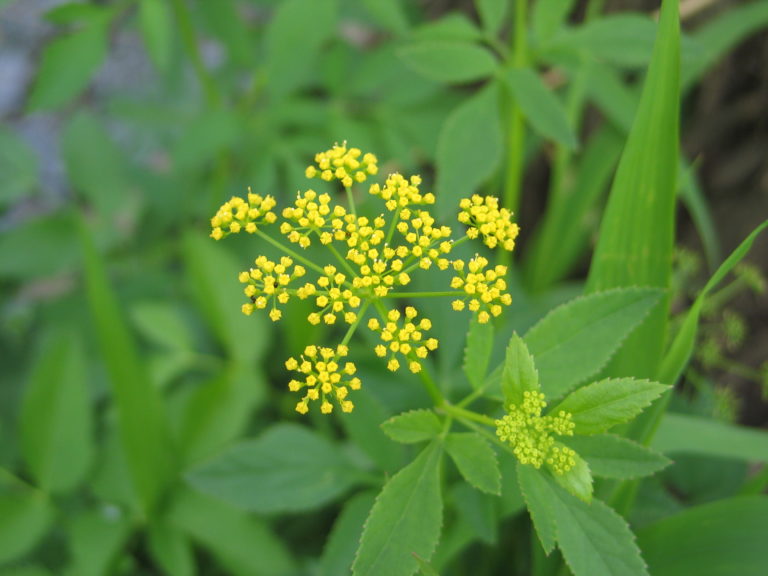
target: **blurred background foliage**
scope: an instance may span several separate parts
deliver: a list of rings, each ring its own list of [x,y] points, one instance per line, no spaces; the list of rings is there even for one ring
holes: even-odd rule
[[[631,122],[655,35],[654,2],[538,0],[521,24],[504,2],[369,0],[128,0],[74,3],[49,0],[0,0],[0,558],[0,574],[341,574],[373,497],[366,489],[341,500],[345,486],[303,506],[257,497],[256,517],[188,489],[177,474],[238,439],[298,418],[286,388],[281,359],[320,337],[297,313],[275,328],[261,316],[242,317],[237,273],[256,255],[252,238],[217,244],[207,238],[209,218],[221,202],[250,188],[285,201],[308,186],[303,170],[315,153],[344,140],[385,160],[384,172],[420,173],[439,196],[438,211],[450,218],[456,199],[476,190],[501,196],[516,210],[523,232],[512,282],[516,304],[498,328],[505,334],[528,327],[556,304],[580,293],[604,199]],[[768,2],[683,2],[683,147],[678,239],[688,248],[679,253],[674,310],[683,311],[716,264],[768,213],[765,105],[768,100]],[[768,348],[768,315],[760,269],[746,266],[711,308],[699,357],[674,405],[677,409],[765,427],[766,372],[759,369]],[[377,427],[387,416],[428,402],[421,389],[367,366],[369,388],[352,417],[336,420],[309,418],[322,437],[341,447],[339,454],[390,475],[404,464],[406,450],[390,442]],[[648,485],[638,521],[651,521],[692,502],[712,500],[739,491],[749,471],[744,463],[689,456],[674,471]],[[438,550],[436,565],[462,574],[474,545],[482,548],[489,573],[500,560],[487,546],[499,541],[494,518],[521,510],[519,495],[506,495],[500,512],[478,494],[457,483],[451,495],[459,521]],[[465,336],[436,307],[431,316],[441,337],[440,375],[450,389]],[[498,80],[494,70],[512,63],[523,26],[526,66]],[[511,132],[526,134],[516,181],[508,143]],[[512,94],[527,128],[508,128]],[[281,453],[281,445],[261,437],[265,462]],[[277,427],[273,436],[292,435],[297,431]],[[768,261],[757,245],[752,261]]]

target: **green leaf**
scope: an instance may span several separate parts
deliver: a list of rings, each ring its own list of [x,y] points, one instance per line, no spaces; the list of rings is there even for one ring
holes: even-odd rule
[[[502,135],[499,123],[498,98],[497,86],[489,85],[466,100],[452,112],[445,122],[439,136],[435,159],[437,176],[437,209],[441,218],[455,217],[460,199],[469,196],[481,184],[494,173],[501,159],[502,143]],[[472,146],[467,146],[466,142],[473,142]]]
[[[573,182],[566,178],[561,195],[550,203],[541,222],[532,233],[532,237],[524,258],[524,280],[532,292],[540,293],[568,275],[587,252],[593,231],[594,214],[598,211],[600,201],[604,196],[621,152],[623,138],[611,125],[605,125],[587,142],[579,159]]]
[[[13,202],[25,195],[33,192],[38,183],[38,165],[36,155],[24,141],[8,129],[0,127],[0,172],[3,176],[3,184],[0,188],[0,207]]]
[[[679,452],[740,459],[748,461],[768,463],[768,432],[763,430],[732,425],[701,417],[671,413],[666,413],[662,419],[652,443],[653,448],[668,454]]]
[[[241,314],[240,305],[244,300],[241,286],[237,278],[239,272],[248,266],[241,266],[223,246],[210,239],[190,231],[184,238],[183,253],[193,295],[211,330],[230,356],[239,364],[246,365],[257,362],[265,352],[269,339],[265,336],[268,322],[263,315],[255,314],[249,317]]]
[[[336,519],[326,542],[320,562],[320,575],[325,576],[333,576],[343,574],[349,574],[355,557],[355,553],[362,534],[364,523],[370,512],[375,499],[375,493],[365,492],[356,495],[347,501]]]
[[[169,523],[163,518],[150,523],[148,527],[148,538],[149,550],[154,560],[166,573],[181,576],[196,575],[194,552],[187,536]]]
[[[170,5],[162,0],[139,0],[139,27],[148,53],[157,69],[161,71],[167,71],[170,66],[173,48],[174,32],[174,25]]]
[[[98,14],[83,27],[75,32],[61,35],[52,40],[44,49],[27,105],[29,110],[45,110],[59,107],[67,103],[82,92],[88,84],[91,77],[100,66],[107,52],[108,33],[110,20],[102,14]]]
[[[450,505],[456,509],[460,520],[470,526],[476,538],[485,543],[492,545],[496,545],[499,520],[498,507],[499,501],[495,495],[488,495],[477,490],[465,482],[457,482],[451,489]],[[437,563],[437,556],[432,561]]]
[[[653,576],[678,576],[684,574],[695,574],[699,576],[762,576],[768,564],[768,549],[765,545],[766,523],[768,516],[768,497],[762,496],[738,497],[688,509],[645,528],[639,532],[638,541]]]
[[[508,0],[475,0],[475,7],[477,11],[484,30],[491,37],[496,37],[503,26],[507,15],[508,5]]]
[[[493,349],[494,331],[492,323],[488,322],[484,324],[478,322],[476,316],[473,316],[470,323],[464,355],[463,371],[474,389],[479,388],[484,382]]]
[[[442,431],[442,427],[440,421],[433,411],[424,409],[409,411],[393,417],[381,424],[381,428],[389,437],[397,442],[404,443],[415,443],[430,440],[439,435]]]
[[[87,383],[86,362],[81,341],[76,331],[71,330],[66,333],[54,333],[41,348],[26,390],[21,412],[21,442],[24,457],[37,484],[45,491],[64,492],[71,490],[81,482],[93,459],[92,421]]]
[[[183,133],[176,143],[173,154],[179,169],[188,170],[205,166],[209,163],[222,151],[234,147],[242,133],[242,121],[234,111],[230,110],[218,109],[211,110],[205,109],[196,117],[187,122],[182,128]]]
[[[554,513],[552,490],[550,486],[542,476],[543,473],[530,466],[517,463],[517,470],[518,482],[532,521],[540,542],[546,554],[549,555],[555,547],[557,538],[557,530]]]
[[[226,449],[222,454],[194,469],[187,476],[191,484],[202,492],[216,497],[240,509],[266,513],[315,509],[343,494],[355,483],[355,473],[341,451],[318,434],[296,424],[277,424],[255,440],[245,441]]]
[[[665,391],[670,387],[654,382],[629,378],[603,380],[583,387],[573,392],[550,412],[555,414],[562,410],[572,414],[576,434],[598,434],[618,424],[632,420]]]
[[[677,0],[667,0],[662,7],[658,33],[640,104],[614,179],[588,278],[587,291],[594,292],[622,286],[653,286],[664,288],[670,286],[675,218],[675,200],[678,159],[680,39],[678,4]],[[664,298],[650,313],[648,319],[629,337],[609,369],[609,374],[656,377],[667,327],[668,298]]]
[[[580,456],[586,460],[593,475],[606,478],[627,479],[651,475],[663,469],[672,463],[669,459],[658,453],[628,439],[613,435],[578,436],[563,438],[563,443],[576,451]]]
[[[181,309],[177,306],[168,302],[160,300],[156,301],[145,301],[133,305],[130,310],[131,319],[143,336],[156,345],[171,350],[191,350],[193,346],[191,339],[191,330],[184,318]]]
[[[408,66],[428,79],[447,84],[459,84],[472,82],[485,79],[493,75],[496,70],[498,64],[491,52],[479,45],[471,42],[440,40],[420,41],[406,46],[400,49],[398,54]]]
[[[440,484],[440,464],[442,452],[439,445],[433,444],[428,447],[412,462],[389,480],[377,498],[365,526],[353,568],[354,576],[409,576],[417,570],[417,564],[414,554],[428,561],[436,547],[441,529],[443,507]]]
[[[394,473],[402,467],[404,459],[404,447],[393,442],[383,428],[385,419],[391,415],[391,410],[385,407],[382,401],[372,394],[369,388],[365,387],[355,394],[355,409],[340,420],[347,437],[374,463],[383,471]]]
[[[176,491],[168,515],[168,521],[190,537],[194,541],[210,552],[224,568],[226,573],[236,576],[280,576],[295,573],[297,569],[290,553],[282,542],[271,531],[266,523],[252,516],[241,512],[220,501],[207,497],[187,489]]]
[[[569,470],[562,474],[552,473],[553,480],[568,492],[583,501],[589,503],[592,501],[593,487],[593,478],[589,467],[586,461],[577,454],[575,456],[575,465]],[[562,448],[562,444],[556,441],[555,446]]]
[[[134,341],[124,319],[117,295],[113,291],[106,274],[105,265],[94,244],[86,224],[80,220],[80,237],[84,254],[86,290],[92,318],[111,386],[117,411],[121,444],[126,457],[133,486],[139,497],[144,514],[150,512],[176,473],[176,466],[161,397],[149,380]]]
[[[660,300],[662,292],[656,289],[632,288],[620,290],[613,290],[576,299],[555,309],[529,330],[525,337],[525,342],[535,359],[543,392],[552,398],[560,396],[602,369],[624,340]]]
[[[539,0],[533,4],[531,19],[534,36],[538,44],[544,44],[567,23],[567,19],[574,6],[574,0]]]
[[[398,34],[403,34],[408,30],[409,24],[407,16],[402,3],[400,0],[363,0],[362,3],[376,23],[383,27],[388,31]]]
[[[21,485],[7,485],[3,473],[4,471],[0,470],[0,564],[14,560],[21,557],[35,547],[51,526],[54,519],[54,511],[48,499],[41,493],[27,488]]]
[[[545,49],[556,50],[560,52],[573,52],[584,51],[594,58],[618,65],[636,67],[646,65],[652,53],[656,34],[656,25],[649,16],[634,14],[615,14],[601,17],[558,36]]]
[[[430,564],[419,556],[415,554],[414,556],[418,563],[419,567],[419,572],[420,576],[439,576],[439,574],[435,568]]]
[[[89,112],[79,112],[66,125],[62,133],[61,140],[62,153],[69,178],[74,188],[81,194],[103,215],[113,216],[125,206],[126,199],[130,198],[130,191],[127,180],[127,172],[123,154],[113,141],[100,121]]]
[[[69,576],[102,576],[109,573],[110,568],[121,556],[133,528],[129,520],[119,514],[114,514],[114,508],[109,507],[98,511],[82,511],[71,517],[65,526],[65,532],[68,542],[70,562],[65,573]]]
[[[189,390],[181,402],[180,419],[178,426],[178,435],[184,463],[198,461],[209,456],[245,431],[253,411],[263,401],[266,378],[257,368],[236,363],[222,369],[220,373]]]
[[[546,480],[550,483],[552,500],[557,528],[558,544],[569,567],[575,576],[648,575],[647,569],[641,557],[633,535],[625,520],[600,500],[594,499],[588,504],[551,484],[552,480]]]
[[[198,7],[204,19],[205,25],[212,33],[227,49],[230,61],[240,66],[248,66],[250,61],[253,57],[255,47],[252,44],[251,39],[257,36],[249,29],[250,22],[239,13],[239,3],[234,0],[222,0],[214,3],[207,2],[201,3]]]
[[[337,23],[338,2],[334,0],[290,0],[279,3],[265,32],[266,56],[266,86],[271,96],[278,99],[302,86],[311,75],[309,74],[315,65],[322,46],[334,34]],[[297,46],[301,46],[301,50],[297,50]]]
[[[526,391],[540,391],[539,377],[532,357],[524,341],[515,333],[512,337],[507,348],[501,376],[501,387],[505,404],[521,406]]]
[[[526,119],[537,132],[541,134],[544,138],[553,140],[570,149],[575,149],[578,143],[563,106],[554,94],[546,86],[537,73],[528,68],[511,68],[503,74],[503,80],[522,111]]]
[[[757,237],[768,225],[768,219],[755,229],[731,254],[719,267],[699,294],[687,314],[680,329],[675,338],[661,365],[660,372],[660,380],[672,384],[676,382],[687,365],[693,352],[701,310],[708,295],[741,260],[745,257]]]
[[[694,86],[703,75],[726,54],[732,50],[747,37],[757,32],[763,31],[768,24],[768,4],[760,0],[733,6],[704,23],[693,32],[693,38],[701,48],[701,55],[683,68],[682,83],[684,93]]]
[[[476,25],[463,14],[454,12],[450,12],[438,19],[433,21],[428,21],[414,30],[414,37],[419,41],[462,41],[471,42],[480,40],[482,37],[482,32],[478,29]]]
[[[445,449],[453,460],[461,474],[468,483],[480,491],[495,495],[501,495],[501,476],[495,451],[482,436],[473,432],[468,433],[450,433],[445,440]]]

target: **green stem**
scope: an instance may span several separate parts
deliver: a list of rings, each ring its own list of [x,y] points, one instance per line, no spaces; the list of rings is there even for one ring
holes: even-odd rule
[[[363,318],[370,304],[370,301],[366,301],[360,310],[354,323],[350,325],[350,327],[339,345],[345,346],[347,345]]]
[[[356,277],[357,275],[346,260],[341,255],[335,248],[331,242],[327,246],[341,264],[352,278]]]
[[[301,262],[308,267],[323,275],[326,273],[324,271],[320,266],[279,242],[260,230],[256,230],[256,234],[263,239],[277,248],[292,257],[296,260]]]
[[[351,213],[357,219],[356,207],[351,187],[345,187],[346,194]]]
[[[196,39],[193,25],[190,16],[188,8],[184,0],[171,0],[172,8],[175,14],[184,49],[192,65],[198,79],[203,89],[206,101],[211,107],[217,107],[221,100],[214,81],[205,67],[201,55]]]
[[[399,221],[400,215],[402,208],[398,207],[392,219],[385,241],[385,245],[387,245],[391,242],[396,226]]]
[[[484,415],[479,414],[451,404],[445,403],[441,408],[445,413],[458,419],[472,421],[492,427],[496,427],[495,419]]]

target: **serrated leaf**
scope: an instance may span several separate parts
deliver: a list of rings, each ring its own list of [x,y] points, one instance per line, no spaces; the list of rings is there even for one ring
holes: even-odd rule
[[[221,454],[191,471],[187,476],[190,483],[200,491],[229,503],[239,509],[264,513],[307,510],[316,508],[336,498],[350,488],[356,482],[355,471],[339,449],[318,434],[306,428],[293,424],[279,424],[269,429],[256,440],[243,441],[227,449]]]
[[[492,53],[482,46],[471,42],[440,40],[420,41],[401,48],[398,53],[405,63],[414,70],[429,79],[448,84],[459,84],[477,81],[490,77],[495,71],[498,64]]]
[[[552,473],[553,480],[568,492],[583,501],[589,503],[592,501],[593,487],[593,478],[589,467],[585,460],[577,454],[574,456],[575,464],[570,470],[562,474]],[[556,441],[555,446],[562,448],[562,444]]]
[[[21,412],[21,442],[24,457],[38,486],[49,492],[65,492],[74,488],[82,479],[91,463],[93,455],[92,418],[86,379],[87,375],[85,355],[79,336],[76,332],[53,333],[42,347],[26,390]]]
[[[584,436],[578,435],[562,439],[563,443],[575,450],[580,456],[586,460],[593,475],[606,478],[629,479],[651,475],[663,469],[672,463],[668,458],[642,445],[622,437],[613,435]]]
[[[687,509],[645,528],[639,532],[638,541],[653,576],[678,576],[684,574],[694,574],[698,576],[762,576],[768,563],[768,548],[765,544],[766,522],[768,515],[768,497],[762,496],[737,497]]]
[[[203,548],[211,553],[228,574],[235,576],[282,576],[295,573],[297,569],[291,555],[281,540],[274,535],[267,523],[253,516],[241,512],[222,502],[184,488],[175,493],[168,512],[168,520],[171,525],[175,526]]]
[[[499,121],[498,98],[498,87],[490,85],[470,97],[452,112],[445,122],[439,136],[436,153],[437,191],[436,199],[438,212],[441,218],[455,217],[460,199],[469,196],[481,184],[493,174],[501,159],[502,137]],[[465,142],[472,142],[473,146],[467,147]]]
[[[406,412],[393,417],[381,424],[383,431],[392,439],[401,443],[415,443],[430,440],[440,434],[442,430],[441,422],[432,410],[423,409]]]
[[[616,425],[633,419],[665,391],[670,387],[654,382],[629,378],[603,380],[583,387],[570,394],[556,407],[551,410],[555,414],[562,410],[572,414],[576,434],[595,434],[603,432]]]
[[[483,28],[489,36],[494,37],[498,34],[504,23],[508,8],[509,1],[505,0],[475,0],[475,6],[481,21]]]
[[[515,333],[510,340],[507,348],[501,376],[501,387],[504,400],[506,405],[522,405],[525,391],[540,391],[539,377],[532,357],[524,341]]]
[[[644,288],[640,289],[613,290],[576,299],[555,309],[529,330],[524,337],[529,350],[535,359],[543,392],[550,398],[558,397],[597,372],[604,366],[625,339],[659,301],[662,295],[661,290]]]
[[[575,576],[603,576],[632,575],[643,576],[648,574],[633,535],[625,520],[600,500],[595,499],[588,504],[553,485],[554,480],[546,479],[551,484],[553,500],[552,501],[557,527],[558,544],[568,565]]]
[[[27,105],[30,110],[52,109],[67,103],[84,90],[93,74],[100,66],[107,52],[107,44],[109,20],[99,14],[97,18],[93,18],[86,26],[77,31],[59,36],[50,42],[44,49]]]
[[[471,485],[481,491],[499,496],[501,492],[501,478],[496,453],[484,438],[478,434],[473,433],[450,433],[445,440],[445,448],[466,481]]]
[[[484,382],[488,366],[493,349],[494,331],[493,325],[489,322],[482,324],[473,315],[467,335],[467,340],[464,355],[463,370],[474,389],[479,388]]]
[[[527,120],[535,130],[544,137],[555,141],[570,149],[575,148],[578,143],[563,106],[554,94],[546,86],[537,73],[527,68],[509,68],[502,77],[504,81]]]
[[[364,492],[353,497],[345,503],[343,508],[334,523],[325,545],[320,562],[320,576],[335,576],[341,574],[349,574],[362,533],[364,524],[372,508],[376,494],[371,492]]]
[[[679,152],[680,40],[679,9],[678,0],[666,0],[662,5],[657,36],[652,59],[644,85],[640,104],[613,182],[587,282],[587,292],[594,292],[622,286],[654,286],[665,289],[670,285],[676,211],[675,206]],[[609,367],[608,374],[656,378],[667,329],[667,297],[652,310],[640,327],[630,336]]]
[[[550,486],[542,477],[542,473],[530,466],[517,463],[517,470],[518,482],[538,537],[546,554],[549,555],[555,547],[557,538],[555,517],[552,502],[554,497]]]
[[[426,448],[414,461],[399,472],[387,483],[378,497],[367,520],[353,568],[353,575],[358,576],[411,576],[419,567],[414,554],[428,561],[437,545],[441,529],[443,507],[440,484],[440,464],[442,451],[439,445],[433,444]]]

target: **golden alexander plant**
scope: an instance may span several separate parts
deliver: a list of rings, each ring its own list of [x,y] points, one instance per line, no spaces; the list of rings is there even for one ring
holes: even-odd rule
[[[399,307],[401,299],[416,300],[429,297],[453,297],[452,310],[470,310],[482,324],[499,315],[513,301],[507,290],[505,265],[493,266],[479,254],[468,260],[453,256],[454,247],[473,239],[481,239],[486,246],[512,251],[519,229],[508,210],[499,207],[497,198],[474,195],[459,202],[458,220],[465,234],[456,239],[450,226],[438,224],[430,209],[435,204],[434,194],[421,192],[421,177],[390,174],[382,184],[372,183],[366,192],[383,203],[383,212],[374,218],[358,215],[352,190],[378,174],[377,156],[342,144],[315,155],[315,163],[306,169],[306,177],[339,182],[346,192],[347,207],[331,195],[310,189],[298,193],[293,205],[284,207],[278,216],[276,199],[249,191],[246,199],[235,197],[224,203],[211,220],[213,240],[242,232],[253,234],[286,254],[275,262],[260,254],[251,268],[238,275],[248,301],[241,308],[245,315],[264,310],[275,323],[282,318],[284,308],[294,298],[314,301],[315,309],[306,318],[310,324],[347,325],[346,331],[335,347],[308,345],[299,357],[286,360],[286,368],[299,374],[287,384],[291,391],[304,394],[295,407],[298,412],[307,413],[311,402],[319,402],[321,413],[330,414],[337,403],[343,412],[351,412],[355,406],[348,396],[361,387],[354,362],[347,361],[351,339],[362,324],[379,337],[373,351],[394,372],[405,366],[414,373],[421,373],[423,360],[440,345],[430,333],[432,322],[421,314],[416,306]],[[414,273],[434,267],[451,274],[444,292],[407,292]],[[300,253],[316,242],[327,249],[328,263],[319,264]]]

